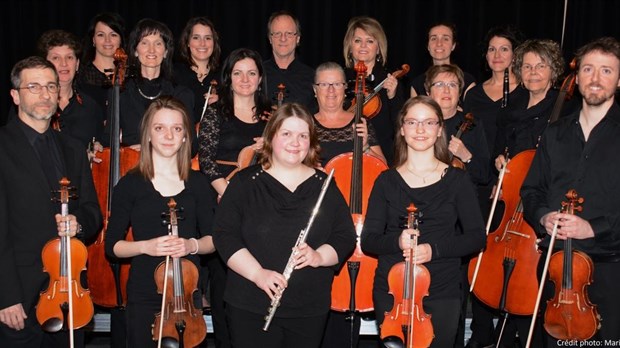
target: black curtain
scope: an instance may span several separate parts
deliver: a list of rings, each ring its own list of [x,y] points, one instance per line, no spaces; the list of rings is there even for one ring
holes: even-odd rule
[[[165,22],[177,36],[189,18],[203,15],[212,19],[220,36],[224,56],[235,48],[246,47],[256,49],[266,58],[271,54],[267,38],[266,21],[272,12],[284,9],[297,14],[302,26],[301,45],[298,52],[300,59],[313,67],[329,59],[343,64],[342,42],[348,20],[353,16],[367,15],[378,19],[384,27],[389,41],[387,65],[393,70],[405,63],[411,64],[410,77],[422,73],[431,63],[426,47],[428,27],[437,21],[450,21],[456,24],[458,45],[453,57],[454,62],[481,80],[487,77],[482,58],[483,48],[480,43],[487,30],[495,25],[512,24],[521,29],[527,38],[548,38],[560,42],[562,38],[565,6],[567,10],[563,44],[565,58],[569,61],[577,48],[595,38],[603,36],[620,37],[620,1],[614,0],[337,0],[151,0],[144,1],[130,0],[97,1],[93,0],[2,0],[0,15],[1,30],[0,35],[1,52],[0,71],[3,81],[0,85],[0,124],[4,123],[10,103],[10,70],[15,62],[34,53],[36,40],[45,31],[51,29],[64,29],[83,37],[90,19],[99,12],[116,11],[126,19],[127,35],[134,24],[142,18],[149,17]]]

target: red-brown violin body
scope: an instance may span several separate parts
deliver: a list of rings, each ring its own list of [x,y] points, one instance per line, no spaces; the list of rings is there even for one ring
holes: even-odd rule
[[[431,316],[423,311],[423,298],[428,296],[431,279],[429,271],[425,266],[415,264],[409,259],[394,265],[388,274],[389,293],[394,297],[394,304],[391,311],[386,313],[381,329],[380,336],[386,347],[420,348],[428,348],[434,337],[434,331],[431,320]],[[418,229],[418,224],[416,216],[416,209],[412,202],[408,209],[407,228]],[[414,236],[413,248],[417,247],[417,236]]]

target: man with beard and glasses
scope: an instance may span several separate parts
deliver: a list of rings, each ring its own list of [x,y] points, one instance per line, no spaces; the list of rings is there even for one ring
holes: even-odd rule
[[[0,262],[3,266],[0,273],[4,286],[0,287],[0,341],[3,347],[21,347],[25,348],[46,347],[66,347],[70,344],[68,332],[64,330],[53,333],[44,332],[35,315],[35,309],[41,292],[47,288],[48,276],[43,270],[41,250],[49,240],[68,234],[84,238],[94,236],[101,226],[102,220],[85,147],[77,140],[62,132],[55,131],[49,127],[51,118],[58,106],[59,78],[53,64],[42,57],[30,57],[16,63],[11,72],[11,97],[17,108],[17,117],[0,130],[0,162],[2,166],[0,173]],[[59,180],[63,177],[69,178],[72,196],[69,202],[69,214],[61,216],[59,202],[51,199],[59,188]],[[75,347],[84,347],[84,336],[81,329],[75,332]]]
[[[601,327],[590,341],[597,345],[608,346],[609,342],[620,338],[620,297],[616,296],[620,284],[620,212],[617,201],[620,196],[620,163],[616,160],[620,149],[620,108],[613,98],[620,84],[620,44],[615,38],[607,37],[598,39],[580,48],[576,55],[578,70],[576,79],[582,97],[582,109],[550,125],[542,138],[529,172],[521,188],[525,217],[543,239],[539,246],[544,252],[538,269],[541,274],[546,253],[562,249],[567,238],[572,239],[572,249],[586,253],[593,261],[593,282],[586,288],[590,301],[596,305],[601,318]],[[557,212],[569,189],[574,189],[583,200],[582,210],[574,215]],[[543,313],[547,300],[553,297],[553,283],[547,280],[541,301]],[[553,251],[548,249],[551,233],[557,223],[557,240]],[[548,347],[564,343],[543,332]],[[542,325],[542,318],[536,322]],[[533,347],[542,345],[534,343]]]

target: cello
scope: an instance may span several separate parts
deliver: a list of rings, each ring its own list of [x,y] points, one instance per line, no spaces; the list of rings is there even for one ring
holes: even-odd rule
[[[375,86],[373,90],[366,95],[363,100],[363,115],[370,119],[374,117],[378,114],[381,109],[382,105],[381,99],[377,94],[382,90],[384,85],[388,78],[387,77]],[[397,79],[402,77],[408,73],[411,67],[407,64],[403,64],[400,70],[396,71],[391,75]],[[357,98],[355,98],[347,111],[354,112],[356,103],[358,103]]]
[[[40,294],[39,302],[36,307],[36,318],[46,332],[57,332],[61,330],[69,330],[70,347],[74,347],[74,337],[73,330],[83,327],[91,321],[94,313],[94,307],[88,289],[84,289],[80,283],[80,274],[86,268],[87,254],[87,249],[81,241],[67,235],[48,241],[43,248],[41,255],[45,272],[49,274],[50,279],[48,288]],[[64,218],[69,215],[69,199],[77,197],[68,192],[73,188],[69,187],[70,181],[64,176],[60,181],[60,190],[61,214]],[[69,231],[69,221],[65,225],[65,230]]]
[[[495,201],[502,190],[505,206],[504,215],[497,229],[491,233],[488,232],[494,208],[490,213],[487,225],[487,242],[485,251],[480,253],[478,257],[471,260],[469,265],[468,276],[471,285],[470,290],[484,303],[503,312],[519,315],[529,315],[533,313],[538,282],[536,275],[534,271],[540,259],[540,253],[536,245],[536,234],[530,225],[523,219],[523,206],[519,192],[534,156],[536,150],[527,150],[515,155],[502,169],[505,179],[497,185]],[[550,124],[559,118],[564,100],[571,97],[574,89],[575,76],[574,72],[567,76],[561,87],[549,119]],[[570,66],[574,71],[575,63],[574,59]]]
[[[389,293],[394,297],[394,304],[391,311],[385,313],[385,318],[381,327],[380,336],[386,348],[424,348],[429,347],[434,337],[434,332],[430,315],[424,312],[422,301],[423,297],[427,296],[431,280],[429,270],[423,265],[419,265],[411,261],[412,250],[416,249],[418,242],[418,218],[422,216],[412,202],[407,209],[407,229],[415,230],[416,234],[411,235],[412,245],[407,259],[392,266],[388,274]]]
[[[122,175],[136,164],[139,159],[139,152],[133,149],[120,147],[120,130],[119,125],[120,103],[120,90],[125,78],[127,55],[120,47],[114,55],[115,61],[115,71],[113,75],[113,93],[108,121],[110,125],[110,148],[104,149],[100,156],[101,162],[92,164],[92,174],[100,206],[105,219],[104,227],[93,244],[88,247],[89,254],[87,275],[94,303],[103,307],[112,308],[122,308],[126,302],[126,292],[125,285],[127,281],[129,272],[129,262],[112,262],[105,256],[104,242],[107,229],[107,222],[110,215],[112,200],[112,190]]]
[[[158,347],[196,347],[205,339],[207,330],[201,309],[194,306],[193,295],[197,290],[197,286],[199,274],[197,268],[190,260],[176,257],[172,257],[172,267],[170,267],[170,256],[166,256],[166,260],[160,263],[154,273],[154,277],[158,293],[162,294],[162,304],[160,313],[156,313],[153,325],[153,340],[158,341]],[[171,198],[168,204],[169,211],[161,215],[168,216],[169,220],[164,222],[168,225],[170,235],[178,237],[178,220],[183,218],[177,216],[177,212],[183,210],[178,208],[175,200]]]
[[[356,247],[350,258],[345,262],[345,266],[335,275],[332,285],[332,293],[331,310],[349,313],[353,316],[355,312],[368,312],[373,310],[372,292],[374,273],[377,263],[377,259],[366,255],[361,251],[360,237],[364,222],[364,218],[371,189],[377,176],[388,167],[383,161],[372,155],[363,153],[363,139],[355,132],[353,139],[353,152],[346,153],[336,156],[326,164],[325,171],[330,172],[333,168],[336,183],[349,205],[357,235]],[[363,62],[357,62],[356,67],[356,103],[354,124],[361,123],[363,108],[365,76],[367,69]]]

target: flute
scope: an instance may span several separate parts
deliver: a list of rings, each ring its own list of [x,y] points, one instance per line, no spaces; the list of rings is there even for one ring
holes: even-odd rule
[[[305,242],[309,231],[319,210],[321,204],[334,173],[334,169],[332,169],[322,186],[319,196],[316,202],[308,222],[305,228],[301,230],[294,247],[296,247]],[[265,323],[263,327],[263,331],[268,331],[269,327],[277,309],[280,304],[281,297],[285,289],[281,289],[280,293],[275,295],[268,310],[268,313],[265,317]],[[282,274],[288,282],[295,267],[295,257],[298,252],[293,251],[289,257],[287,264]]]

